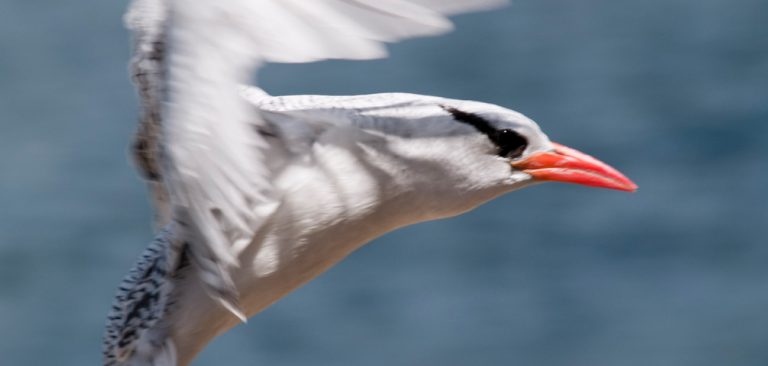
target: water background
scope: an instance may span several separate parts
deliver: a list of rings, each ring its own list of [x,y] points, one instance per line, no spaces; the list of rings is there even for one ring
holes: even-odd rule
[[[765,0],[614,0],[554,1],[516,0],[512,7],[497,12],[457,17],[457,31],[445,37],[414,40],[391,47],[391,58],[379,61],[267,66],[259,79],[272,94],[317,93],[344,94],[403,91],[493,102],[521,111],[539,122],[552,139],[594,154],[625,172],[642,187],[635,195],[551,183],[512,193],[461,217],[414,226],[389,234],[358,251],[341,264],[255,318],[215,341],[194,365],[346,365],[741,366],[768,365],[768,4]],[[0,0],[0,365],[99,365],[102,324],[117,284],[152,236],[145,190],[128,163],[127,146],[135,124],[137,101],[126,74],[129,41],[120,21],[125,2],[96,0],[69,1]]]

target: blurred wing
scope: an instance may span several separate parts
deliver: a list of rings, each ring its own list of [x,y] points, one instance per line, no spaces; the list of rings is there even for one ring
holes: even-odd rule
[[[236,303],[237,296],[230,272],[237,264],[237,256],[249,243],[266,218],[274,212],[279,201],[272,189],[266,160],[269,153],[257,129],[264,124],[256,109],[239,96],[239,85],[249,82],[259,65],[266,61],[303,62],[332,58],[367,59],[385,56],[384,42],[392,42],[410,37],[438,34],[450,30],[451,24],[442,14],[481,9],[502,3],[498,0],[439,1],[425,0],[168,0],[168,93],[162,132],[167,161],[164,168],[164,179],[170,193],[175,215],[187,228],[194,260],[202,270],[201,277],[214,297],[240,317]]]
[[[160,148],[161,116],[163,97],[165,86],[164,72],[165,66],[165,36],[164,28],[168,12],[165,0],[134,0],[124,18],[127,28],[132,31],[133,41],[133,53],[130,65],[131,78],[139,95],[141,104],[141,113],[138,126],[131,149],[134,162],[142,176],[147,182],[155,211],[155,228],[165,227],[171,220],[171,211],[170,198],[162,179],[160,163]]]

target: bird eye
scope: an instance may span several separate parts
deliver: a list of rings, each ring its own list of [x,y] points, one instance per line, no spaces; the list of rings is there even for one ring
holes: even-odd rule
[[[524,151],[528,144],[526,139],[518,133],[511,129],[503,129],[497,131],[494,141],[500,149],[499,154],[501,156],[513,159],[519,157]]]

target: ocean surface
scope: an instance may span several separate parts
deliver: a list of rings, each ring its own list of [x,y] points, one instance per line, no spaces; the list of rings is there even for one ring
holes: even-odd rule
[[[459,16],[454,34],[393,45],[389,59],[367,62],[339,61],[305,65],[269,65],[259,76],[260,83],[273,94],[325,93],[342,94],[402,91],[492,102],[521,111],[538,122],[553,140],[581,149],[621,169],[641,187],[633,194],[550,183],[515,192],[460,217],[412,226],[384,236],[242,326],[214,341],[194,365],[258,365],[629,366],[768,366],[768,2],[761,0],[601,0],[561,1],[515,0],[512,6],[497,12]],[[127,147],[137,119],[137,100],[126,74],[130,40],[120,24],[125,1],[84,0],[78,1],[0,0],[0,365],[99,365],[102,325],[117,284],[152,237],[147,192],[128,161]]]

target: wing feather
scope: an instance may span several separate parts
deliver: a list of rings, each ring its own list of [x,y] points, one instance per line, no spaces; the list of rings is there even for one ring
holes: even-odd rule
[[[163,183],[160,164],[161,118],[163,95],[165,87],[164,73],[165,45],[164,27],[167,16],[167,8],[164,0],[133,0],[124,18],[127,28],[133,32],[133,54],[130,64],[131,77],[139,94],[141,105],[141,113],[138,126],[132,146],[133,159],[140,173],[147,182],[155,211],[155,228],[162,228],[171,222],[171,208],[169,195]]]
[[[185,227],[193,259],[202,269],[201,278],[214,298],[242,318],[236,303],[237,295],[230,270],[238,264],[237,256],[279,204],[279,198],[271,187],[267,158],[267,145],[256,131],[264,123],[256,109],[239,96],[239,85],[249,81],[258,67],[265,62],[306,62],[331,58],[366,59],[386,56],[384,42],[393,42],[410,37],[440,34],[452,28],[445,15],[483,9],[502,4],[502,0],[464,0],[460,1],[414,0],[166,0],[168,22],[164,27],[169,45],[166,100],[162,126],[162,139],[164,151],[163,178],[171,197],[175,217]],[[154,27],[156,22],[146,21],[147,27]],[[162,0],[135,0],[157,3]],[[142,21],[133,21],[141,28]]]

